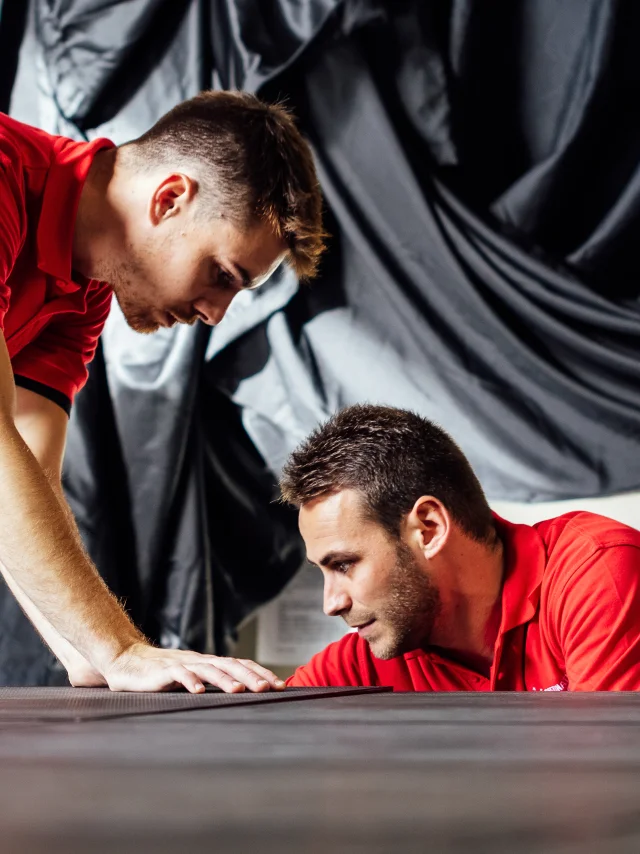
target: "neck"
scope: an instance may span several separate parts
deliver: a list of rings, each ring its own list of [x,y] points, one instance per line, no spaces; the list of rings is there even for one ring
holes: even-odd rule
[[[504,570],[504,551],[500,539],[491,547],[462,536],[459,542],[451,545],[454,557],[446,556],[446,570],[441,573],[444,583],[438,579],[441,609],[430,639],[430,645],[442,648],[453,657],[463,660],[476,670],[487,673],[493,660],[494,648],[500,626],[502,585]]]
[[[84,184],[79,203],[75,222],[72,253],[72,264],[73,270],[88,278],[102,279],[100,259],[104,254],[117,223],[116,212],[112,201],[114,178],[118,153],[116,148],[98,152],[95,156]]]

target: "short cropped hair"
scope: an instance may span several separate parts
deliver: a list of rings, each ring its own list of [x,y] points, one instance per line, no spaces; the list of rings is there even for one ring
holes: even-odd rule
[[[152,128],[126,146],[138,162],[150,166],[177,162],[195,166],[202,195],[215,215],[226,216],[236,225],[247,226],[256,221],[267,222],[288,247],[288,260],[300,279],[310,279],[316,274],[326,235],[322,226],[322,199],[311,150],[297,128],[291,113],[282,104],[269,104],[246,92],[206,91],[176,106],[158,120]]]
[[[494,543],[496,535],[492,514],[480,484],[467,458],[449,435],[429,420],[409,411],[376,405],[355,405],[340,411],[310,435],[291,455],[283,470],[280,485],[283,500],[298,507],[316,499],[347,489],[354,489],[361,493],[366,516],[381,524],[395,539],[400,536],[401,524],[421,495],[432,496],[440,500],[460,527],[472,538],[483,543]]]

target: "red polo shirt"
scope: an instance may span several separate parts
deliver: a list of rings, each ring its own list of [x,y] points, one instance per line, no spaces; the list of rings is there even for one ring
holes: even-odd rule
[[[434,649],[416,650],[386,661],[374,658],[366,641],[353,632],[328,647],[295,673],[286,684],[298,686],[391,686],[398,691],[439,691],[640,690],[640,531],[588,512],[575,512],[531,526],[515,525],[496,518],[496,524],[505,547],[505,576],[503,585],[501,622],[489,679]]]
[[[113,145],[108,139],[98,139],[90,143],[78,143],[66,138],[54,136],[0,114],[0,327],[4,332],[17,385],[22,385],[48,397],[68,410],[75,394],[85,383],[87,376],[86,366],[93,357],[111,303],[111,290],[108,285],[74,275],[71,268],[73,232],[80,194],[95,152]]]

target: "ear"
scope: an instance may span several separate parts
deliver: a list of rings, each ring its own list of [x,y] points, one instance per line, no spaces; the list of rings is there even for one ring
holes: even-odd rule
[[[185,210],[195,198],[197,191],[197,182],[184,173],[172,173],[164,179],[155,189],[149,203],[149,216],[151,223],[155,226]]]
[[[439,500],[431,496],[422,496],[415,503],[406,520],[407,534],[419,547],[426,559],[431,560],[443,549],[449,538],[452,528],[452,522],[449,512]]]

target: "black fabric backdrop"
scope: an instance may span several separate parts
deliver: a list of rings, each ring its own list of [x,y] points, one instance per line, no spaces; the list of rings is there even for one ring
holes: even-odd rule
[[[333,240],[319,281],[308,290],[285,272],[237,306],[210,337],[206,329],[169,330],[147,339],[129,332],[115,309],[72,421],[64,482],[87,546],[102,572],[148,635],[166,644],[225,651],[240,621],[281,589],[303,560],[293,513],[273,502],[276,475],[288,451],[321,419],[338,406],[363,399],[414,407],[444,425],[466,450],[491,498],[535,500],[608,494],[640,488],[640,254],[636,251],[640,204],[640,67],[636,60],[640,7],[634,0],[346,0],[190,0],[128,0],[32,0],[27,21],[23,3],[3,1],[0,10],[4,106],[23,119],[77,138],[107,135],[119,143],[140,133],[170,106],[204,88],[248,88],[267,98],[286,97],[315,148]],[[0,599],[0,682],[53,682],[61,679],[8,594]]]

